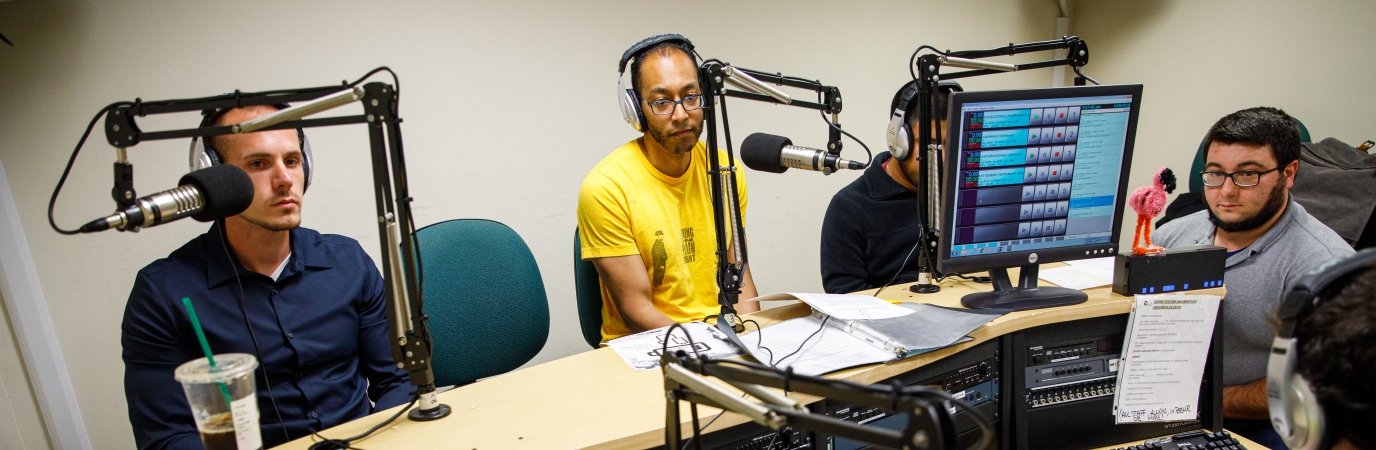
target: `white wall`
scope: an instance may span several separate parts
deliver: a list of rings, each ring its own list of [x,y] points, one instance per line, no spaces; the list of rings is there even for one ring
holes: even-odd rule
[[[389,65],[403,77],[402,113],[418,224],[464,217],[489,218],[509,224],[528,241],[544,274],[552,316],[551,338],[536,363],[587,350],[578,330],[571,269],[571,242],[577,187],[589,168],[608,152],[636,135],[620,119],[613,97],[614,65],[625,47],[655,32],[681,32],[692,38],[702,54],[753,68],[818,79],[841,88],[846,102],[841,123],[880,152],[889,98],[908,77],[905,67],[911,50],[923,42],[959,50],[1050,38],[1054,6],[1049,2],[630,2],[316,2],[18,1],[0,4],[0,30],[17,45],[0,48],[0,150],[92,442],[102,449],[132,446],[122,389],[118,326],[135,271],[205,230],[205,226],[188,220],[136,233],[65,237],[47,229],[46,202],[74,143],[94,113],[108,103],[140,97],[151,100],[337,83],[379,65]],[[760,291],[820,290],[817,248],[821,218],[830,195],[857,176],[792,172],[779,176],[750,172],[752,261]],[[372,255],[377,251],[365,132],[360,126],[311,130],[318,172],[305,204],[305,226],[358,238]],[[69,228],[109,212],[111,150],[98,129],[78,160],[57,207],[57,222]],[[735,140],[759,130],[789,136],[801,145],[822,146],[826,128],[812,111],[736,101],[730,108]],[[142,143],[129,151],[142,195],[172,186],[185,170],[186,141]],[[990,77],[965,83],[971,89],[1045,86],[1044,72]],[[141,119],[145,131],[195,126],[196,115]],[[847,140],[844,155],[861,159],[863,149]]]
[[[1315,142],[1331,136],[1355,146],[1366,139],[1376,139],[1372,102],[1376,95],[1376,59],[1371,58],[1376,41],[1369,25],[1376,20],[1376,3],[1365,1],[1161,1],[1097,0],[1073,2],[1071,31],[1088,41],[1092,57],[1084,72],[1105,83],[1141,83],[1145,85],[1130,186],[1147,186],[1154,171],[1166,165],[1185,177],[1201,139],[1213,123],[1229,113],[1254,106],[1280,107],[1305,124]],[[1126,211],[1124,246],[1132,240],[1133,212]],[[1177,193],[1188,191],[1188,185],[1182,177]]]
[[[206,229],[189,220],[133,234],[63,237],[47,229],[46,203],[69,152],[92,115],[107,103],[141,97],[150,100],[336,83],[385,64],[401,74],[407,152],[418,225],[467,216],[508,223],[528,241],[544,274],[552,316],[551,338],[534,364],[583,351],[574,302],[570,249],[577,187],[588,169],[610,150],[636,135],[621,122],[613,98],[614,64],[626,46],[648,35],[669,31],[686,33],[704,54],[756,69],[814,78],[841,88],[846,100],[841,123],[879,152],[892,92],[907,79],[907,56],[920,43],[961,50],[1050,38],[1056,10],[1051,1],[891,2],[577,2],[296,2],[19,1],[0,3],[0,29],[17,47],[0,46],[0,152],[89,434],[100,449],[132,446],[122,389],[118,324],[135,271]],[[1227,112],[1256,105],[1278,105],[1304,120],[1316,139],[1333,135],[1354,144],[1370,137],[1376,61],[1367,57],[1376,41],[1366,30],[1376,17],[1372,2],[1217,2],[1096,0],[1073,3],[1071,32],[1087,39],[1093,54],[1085,72],[1107,83],[1144,83],[1146,88],[1132,183],[1141,186],[1161,164],[1184,171],[1206,127]],[[781,176],[748,172],[752,201],[749,213],[752,263],[760,292],[820,290],[817,255],[821,218],[830,195],[857,176],[790,172]],[[365,132],[358,127],[311,130],[318,175],[306,201],[305,226],[357,238],[376,256]],[[57,222],[70,228],[109,211],[111,152],[98,129],[77,162],[57,209]],[[825,126],[808,110],[734,101],[730,108],[736,142],[755,130],[790,136],[800,145],[819,146],[825,141]],[[185,169],[186,141],[143,143],[130,151],[143,195],[172,186]],[[968,90],[1046,86],[1050,75],[1039,71],[965,80]],[[145,131],[195,126],[196,115],[142,119]],[[3,370],[5,393],[27,392],[11,383],[12,370]],[[845,156],[861,158],[862,148],[847,140]]]

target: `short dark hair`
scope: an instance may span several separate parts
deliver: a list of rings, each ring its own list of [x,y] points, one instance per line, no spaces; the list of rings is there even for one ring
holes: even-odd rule
[[[1346,438],[1359,448],[1376,448],[1376,395],[1376,314],[1376,269],[1376,265],[1369,266],[1334,282],[1319,295],[1319,304],[1297,323],[1296,336],[1300,344],[1297,370],[1309,383],[1324,411],[1329,436]]]
[[[640,72],[643,60],[650,55],[670,56],[674,50],[676,50],[688,56],[693,62],[696,68],[696,58],[691,47],[680,41],[666,41],[653,46],[647,49],[634,58],[630,66],[631,77],[632,81],[632,89],[636,96],[642,98],[641,93],[641,77]]]
[[[938,87],[936,99],[937,107],[937,119],[943,121],[948,120],[949,95],[954,91],[962,90],[959,84],[953,82],[943,81],[943,84]],[[909,89],[915,82],[910,81],[906,83],[896,91],[887,112],[891,115],[898,105],[905,90]],[[906,112],[904,111],[905,116],[910,123],[918,119],[912,113],[916,110],[917,106],[916,97],[909,101]]]
[[[1282,110],[1270,107],[1256,107],[1238,111],[1223,117],[1209,129],[1206,139],[1210,145],[1205,147],[1204,156],[1206,162],[1208,158],[1208,148],[1215,142],[1226,144],[1244,144],[1258,146],[1269,146],[1279,166],[1283,167],[1298,159],[1300,152],[1300,136],[1298,128],[1294,121]]]

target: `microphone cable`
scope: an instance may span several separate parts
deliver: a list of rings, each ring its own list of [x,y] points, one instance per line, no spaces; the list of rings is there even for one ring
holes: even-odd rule
[[[133,105],[133,103],[127,102],[115,102],[103,108],[94,116],[74,149],[52,194],[49,201],[47,214],[49,223],[52,229],[63,235],[75,235],[80,233],[78,229],[65,230],[57,225],[54,218],[54,213],[55,203],[80,151],[88,138],[97,122],[110,111],[120,106]]]
[[[339,450],[356,449],[352,446],[352,442],[369,436],[384,427],[390,424],[413,407],[418,400],[420,396],[413,396],[411,400],[406,406],[399,409],[393,416],[358,435],[343,439],[330,439],[313,432],[312,435],[321,440],[308,447],[309,450]]]

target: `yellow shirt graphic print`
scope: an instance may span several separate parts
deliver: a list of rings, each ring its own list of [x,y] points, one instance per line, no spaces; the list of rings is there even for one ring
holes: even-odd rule
[[[646,158],[636,139],[615,150],[592,169],[584,180],[579,193],[578,218],[584,259],[634,255],[640,255],[650,282],[654,307],[679,323],[698,319],[720,312],[717,302],[715,239],[706,147],[702,142],[693,148],[689,169],[681,177],[670,177],[655,169]],[[603,340],[631,334],[603,285]],[[744,176],[738,170],[736,174],[737,190],[744,215],[747,200]],[[718,156],[724,164],[726,156],[722,151]]]

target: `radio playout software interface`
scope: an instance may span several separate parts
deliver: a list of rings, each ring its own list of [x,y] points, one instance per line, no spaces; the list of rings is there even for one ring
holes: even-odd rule
[[[951,240],[949,258],[1108,243],[1113,238],[1115,207],[1120,201],[1120,180],[1128,138],[1133,94],[977,102],[960,104],[959,147],[954,193],[955,209],[948,219]]]

